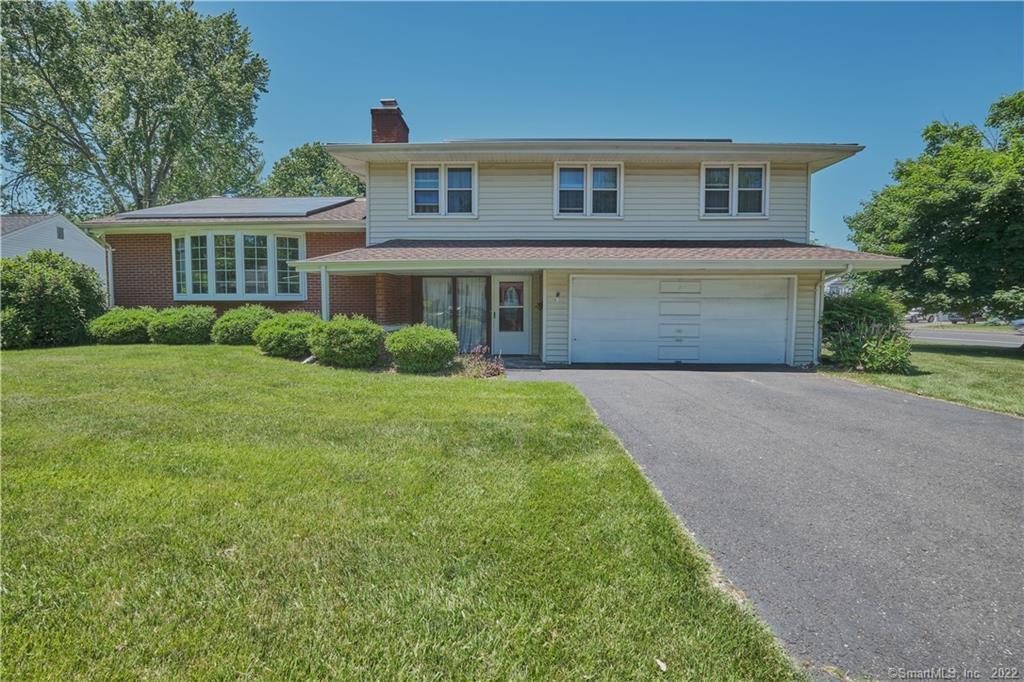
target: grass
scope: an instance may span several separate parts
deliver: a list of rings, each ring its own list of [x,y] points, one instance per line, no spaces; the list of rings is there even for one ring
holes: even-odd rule
[[[995,324],[991,325],[984,323],[969,324],[965,323],[951,324],[953,323],[940,323],[936,324],[929,324],[915,328],[923,330],[953,330],[958,331],[998,333],[1012,333],[1017,331],[1013,327],[1007,324]],[[1024,336],[1021,341],[1024,342]]]
[[[1013,348],[969,347],[919,341],[914,341],[912,356],[914,371],[909,375],[871,374],[823,368],[840,377],[958,403],[974,407],[1024,416],[1024,352]]]
[[[669,679],[790,679],[801,675],[753,613],[711,586],[707,561],[579,393],[564,384],[421,377],[338,370],[261,357],[252,348],[129,346],[4,352],[3,375],[3,678],[310,678],[611,679],[661,676],[655,659],[665,662]]]

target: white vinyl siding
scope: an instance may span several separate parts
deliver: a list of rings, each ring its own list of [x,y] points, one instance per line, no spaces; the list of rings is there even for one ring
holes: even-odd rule
[[[551,363],[568,363],[570,326],[569,283],[571,274],[589,275],[598,274],[593,272],[577,273],[567,271],[545,270],[543,274],[543,361]],[[793,335],[792,364],[798,366],[814,363],[816,337],[815,302],[815,289],[821,278],[820,273],[798,273],[795,307],[795,320],[792,327]],[[693,273],[666,273],[667,277],[691,279],[695,277]],[[555,293],[561,294],[556,300]],[[735,273],[740,277],[744,273]]]
[[[756,219],[724,217],[708,220],[700,217],[700,164],[673,167],[626,164],[621,181],[623,210],[621,218],[583,217],[567,220],[553,215],[556,182],[552,163],[518,164],[480,163],[477,172],[477,219],[468,221],[454,217],[410,218],[409,195],[409,168],[407,164],[370,164],[369,180],[373,195],[369,208],[367,244],[374,244],[393,239],[786,239],[803,243],[808,242],[808,176],[806,164],[771,163],[769,190],[770,216]]]
[[[817,335],[815,314],[817,306],[815,295],[817,286],[822,278],[820,273],[808,273],[798,275],[796,309],[796,316],[793,364],[798,365],[805,365],[815,362]]]

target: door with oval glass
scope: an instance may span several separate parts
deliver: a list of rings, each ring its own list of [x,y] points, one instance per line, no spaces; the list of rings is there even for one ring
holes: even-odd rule
[[[506,355],[525,355],[530,353],[531,302],[530,277],[518,275],[492,277],[492,353]]]

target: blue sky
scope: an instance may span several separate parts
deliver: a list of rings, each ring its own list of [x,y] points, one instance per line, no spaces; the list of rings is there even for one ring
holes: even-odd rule
[[[256,131],[262,140],[268,168],[290,148],[309,141],[369,142],[369,107],[382,97],[398,97],[410,125],[413,142],[472,137],[724,137],[753,142],[858,142],[868,147],[860,155],[813,176],[812,229],[819,240],[832,245],[849,245],[843,217],[856,210],[860,201],[888,182],[893,162],[920,152],[920,130],[933,119],[982,123],[993,99],[1024,87],[1024,3],[678,4],[486,4],[203,3],[196,8],[213,13],[233,7],[271,67],[269,91],[260,102]]]

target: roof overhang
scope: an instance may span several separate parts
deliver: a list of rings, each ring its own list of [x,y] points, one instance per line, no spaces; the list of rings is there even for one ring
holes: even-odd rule
[[[153,234],[195,231],[240,230],[319,232],[358,232],[364,230],[364,220],[340,221],[271,221],[231,220],[225,219],[214,221],[153,221],[133,220],[129,222],[117,221],[106,223],[87,222],[80,226],[88,232],[100,236],[107,234]]]
[[[740,143],[717,141],[641,140],[496,140],[492,141],[459,141],[428,143],[327,144],[325,149],[346,168],[365,180],[369,163],[464,162],[527,163],[531,162],[584,161],[617,161],[653,165],[716,161],[805,163],[812,173],[850,157],[864,149],[861,144],[772,143]]]
[[[614,260],[592,259],[571,260],[561,259],[509,259],[445,260],[431,259],[427,260],[381,260],[336,262],[314,261],[289,261],[290,265],[303,272],[318,272],[324,270],[330,273],[355,275],[377,273],[408,274],[463,272],[487,272],[498,271],[509,272],[551,269],[582,271],[695,271],[818,272],[837,273],[898,269],[911,261],[904,259],[887,259],[883,260],[857,259],[846,261],[831,259],[814,260],[800,259],[785,260],[779,259],[752,260],[748,259],[693,260],[687,259],[618,259]]]

